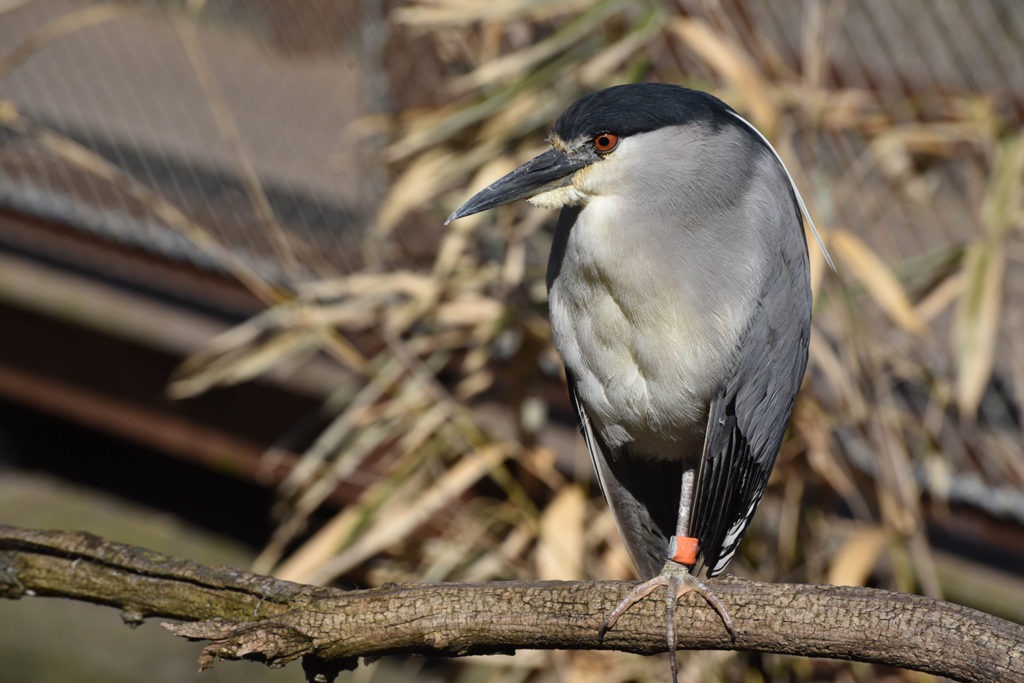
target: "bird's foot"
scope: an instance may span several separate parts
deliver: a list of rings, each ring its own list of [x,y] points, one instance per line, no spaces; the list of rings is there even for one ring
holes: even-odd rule
[[[702,596],[719,615],[732,640],[736,640],[736,634],[731,616],[717,596],[705,584],[690,573],[686,566],[670,560],[665,565],[660,574],[636,586],[615,608],[605,619],[599,631],[599,639],[603,639],[607,631],[614,626],[618,619],[634,605],[648,596],[659,587],[666,587],[667,628],[666,632],[673,683],[677,681],[675,618],[676,603],[682,596],[690,592],[695,592]]]

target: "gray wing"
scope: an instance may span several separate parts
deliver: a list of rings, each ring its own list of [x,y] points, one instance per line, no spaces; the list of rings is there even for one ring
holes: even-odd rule
[[[780,254],[749,328],[741,343],[738,367],[710,404],[704,450],[698,474],[690,523],[690,535],[701,540],[696,571],[704,570],[710,578],[719,574],[732,558],[763,494],[786,429],[807,362],[811,306],[806,252]]]
[[[624,448],[613,452],[594,429],[583,406],[576,395],[574,377],[566,368],[570,396],[604,496],[612,511],[621,536],[634,563],[643,578],[649,578],[658,574],[666,561],[668,539],[675,534],[683,469],[683,462],[679,460],[656,461],[632,458]]]

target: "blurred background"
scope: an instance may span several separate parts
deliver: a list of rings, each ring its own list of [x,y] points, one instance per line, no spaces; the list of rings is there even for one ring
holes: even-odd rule
[[[517,204],[442,227],[443,218],[470,194],[543,149],[546,132],[563,108],[586,92],[625,81],[663,81],[709,90],[729,102],[770,137],[797,180],[838,267],[831,273],[811,241],[816,306],[809,372],[769,489],[730,572],[762,580],[869,585],[945,598],[1024,623],[1024,238],[1024,7],[1016,0],[771,0],[567,0],[142,0],[1,0],[0,22],[0,523],[84,530],[206,562],[231,564],[297,581],[355,587],[404,582],[634,577],[576,431],[547,322],[543,276],[555,214]],[[0,681],[302,680],[298,666],[274,672],[252,664],[222,664],[200,678],[194,671],[199,647],[177,642],[152,624],[132,633],[110,609],[43,600],[0,604]],[[525,652],[452,661],[391,657],[342,676],[348,681],[664,681],[668,661],[610,652]],[[863,665],[764,655],[706,652],[680,654],[683,681],[922,681],[928,677]]]

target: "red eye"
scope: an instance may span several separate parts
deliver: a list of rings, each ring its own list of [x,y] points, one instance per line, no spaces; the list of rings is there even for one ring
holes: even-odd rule
[[[619,142],[619,138],[617,135],[610,133],[604,133],[597,136],[593,139],[593,148],[599,153],[608,153],[614,150],[617,146]]]

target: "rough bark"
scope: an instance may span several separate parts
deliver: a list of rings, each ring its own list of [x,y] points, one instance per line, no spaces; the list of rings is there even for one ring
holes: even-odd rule
[[[166,624],[170,631],[189,639],[209,641],[200,660],[204,668],[217,659],[252,659],[279,665],[302,657],[308,680],[330,680],[338,670],[354,667],[358,659],[402,652],[439,656],[512,652],[516,649],[611,649],[648,654],[666,651],[663,601],[647,600],[634,607],[602,641],[597,637],[601,620],[633,585],[625,582],[513,582],[388,586],[374,590],[346,591],[295,584],[231,569],[208,567],[82,533],[37,531],[0,526],[0,597],[55,596],[119,607],[130,621],[159,616],[192,623]],[[697,595],[684,597],[677,612],[679,649],[734,649],[874,662],[932,673],[963,681],[1024,681],[1024,627],[969,608],[916,596],[871,589],[812,585],[768,584],[736,580],[713,581],[713,588],[733,616],[738,633],[733,643],[716,615]]]

